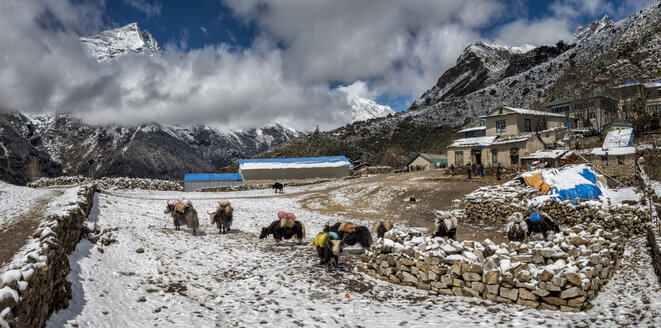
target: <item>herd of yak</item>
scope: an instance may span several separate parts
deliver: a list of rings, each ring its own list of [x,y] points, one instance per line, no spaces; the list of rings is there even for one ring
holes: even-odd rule
[[[338,267],[338,256],[344,245],[352,246],[358,243],[367,250],[372,244],[372,235],[367,227],[344,221],[332,224],[327,223],[312,242],[321,260],[320,265],[326,265],[330,270]],[[540,233],[545,237],[549,231],[559,232],[559,226],[545,213],[531,211],[530,218],[524,220],[524,215],[518,212],[511,215],[507,229],[507,234],[510,241],[525,241],[533,232]],[[291,213],[280,211],[277,219],[268,226],[261,229],[260,240],[272,234],[277,245],[284,239],[290,239],[296,236],[298,243],[303,244],[306,234],[304,224]],[[199,223],[196,211],[188,200],[167,202],[165,214],[171,214],[175,230],[179,230],[181,225],[185,225],[196,234],[199,227]],[[449,211],[436,211],[433,236],[450,238],[456,240],[456,235],[458,224],[457,216]],[[220,200],[214,212],[208,213],[211,219],[210,224],[216,224],[220,233],[226,233],[230,230],[233,218],[233,208],[228,200]],[[383,238],[384,234],[393,228],[393,224],[389,222],[378,222],[373,228],[379,238]]]

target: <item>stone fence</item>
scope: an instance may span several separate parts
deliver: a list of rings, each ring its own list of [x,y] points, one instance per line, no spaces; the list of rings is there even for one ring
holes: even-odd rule
[[[47,320],[53,312],[68,307],[68,301],[72,296],[71,284],[66,278],[70,271],[68,256],[75,248],[83,235],[83,225],[93,205],[95,189],[94,184],[87,184],[79,187],[76,193],[65,193],[65,201],[61,197],[56,200],[63,202],[59,211],[45,218],[29,240],[26,248],[14,257],[13,261],[2,275],[0,281],[0,326],[19,327],[44,327]]]
[[[618,229],[626,236],[645,233],[646,225],[649,220],[647,209],[634,205],[626,205],[610,206],[605,210],[598,204],[583,203],[578,205],[573,205],[566,201],[551,200],[538,207],[539,211],[548,213],[554,219],[561,224],[596,223],[601,225],[610,231]],[[466,219],[499,223],[506,223],[509,216],[516,211],[526,214],[526,208],[512,202],[500,201],[490,201],[482,203],[470,203],[466,205],[465,210]]]
[[[652,226],[648,224],[647,229],[647,234],[648,244],[650,245],[653,265],[655,272],[659,278],[660,283],[661,281],[661,251],[659,248],[658,238],[657,237]]]
[[[422,237],[419,231],[389,231],[384,238],[377,240],[369,252],[362,256],[357,268],[371,276],[397,284],[416,287],[425,290],[429,290],[445,295],[476,297],[500,303],[513,303],[533,308],[577,312],[587,309],[602,287],[612,276],[624,247],[624,240],[618,233],[610,232],[595,224],[581,224],[569,229],[564,229],[559,233],[550,235],[553,240],[524,243],[495,244],[489,240],[482,242],[465,241],[461,243],[443,238]]]
[[[82,185],[83,184],[95,183],[99,189],[103,190],[114,189],[134,189],[151,190],[174,191],[183,191],[183,185],[181,181],[175,181],[151,179],[139,178],[115,177],[114,178],[106,177],[98,179],[92,179],[80,176],[65,176],[54,178],[41,178],[33,182],[28,183],[27,187],[39,188],[57,186]]]

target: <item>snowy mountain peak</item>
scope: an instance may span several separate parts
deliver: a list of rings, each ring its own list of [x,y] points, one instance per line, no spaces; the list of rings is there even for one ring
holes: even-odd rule
[[[384,117],[394,113],[394,112],[390,107],[385,105],[381,105],[372,100],[366,98],[356,97],[351,101],[351,106],[352,122],[363,121],[374,118],[380,117]]]
[[[611,18],[607,14],[600,20],[596,19],[588,24],[584,27],[579,25],[573,35],[576,41],[580,41],[589,37],[614,24]]]
[[[98,61],[103,62],[110,61],[122,55],[131,54],[150,55],[148,56],[160,55],[161,51],[159,44],[151,34],[146,30],[140,30],[137,23],[132,23],[125,26],[115,29],[103,31],[94,36],[84,37],[80,38],[89,51]]]

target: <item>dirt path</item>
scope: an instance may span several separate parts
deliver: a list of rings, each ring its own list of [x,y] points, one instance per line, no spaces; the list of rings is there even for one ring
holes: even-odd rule
[[[52,194],[43,197],[36,200],[31,210],[21,216],[12,223],[5,226],[0,231],[0,237],[3,247],[0,247],[0,267],[3,267],[10,262],[15,254],[24,246],[31,235],[39,225],[50,200],[64,193],[59,190],[54,190]]]

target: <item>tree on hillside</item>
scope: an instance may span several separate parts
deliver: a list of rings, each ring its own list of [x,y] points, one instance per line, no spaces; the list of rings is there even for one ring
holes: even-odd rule
[[[383,165],[390,166],[394,168],[399,169],[403,167],[405,159],[404,158],[404,154],[405,152],[403,148],[399,147],[390,147],[385,153],[381,161]]]
[[[29,162],[27,168],[27,174],[30,181],[34,181],[39,178],[41,172],[38,161],[37,157],[33,156]]]

